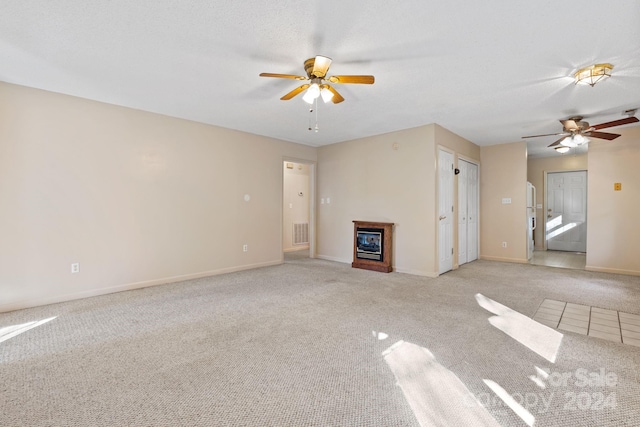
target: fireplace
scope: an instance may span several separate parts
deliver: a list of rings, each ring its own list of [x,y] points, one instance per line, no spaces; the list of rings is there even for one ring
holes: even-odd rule
[[[366,269],[383,272],[392,272],[391,262],[392,232],[393,223],[366,222],[364,221],[354,221],[354,260],[351,267]]]
[[[383,247],[384,229],[370,228],[358,228],[356,231],[356,258],[363,259],[367,259],[377,261],[383,261]]]

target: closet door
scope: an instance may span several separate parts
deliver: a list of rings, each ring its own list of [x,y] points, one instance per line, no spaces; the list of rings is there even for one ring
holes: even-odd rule
[[[478,257],[478,214],[479,210],[478,199],[479,180],[478,171],[478,165],[471,163],[467,163],[467,262],[475,261]]]
[[[458,265],[473,261],[478,258],[478,213],[479,209],[478,200],[478,165],[463,160],[459,160],[458,167],[460,171],[458,175]]]
[[[467,181],[467,162],[460,160],[458,163],[458,167],[460,171],[458,175],[458,265],[461,265],[467,262],[468,251],[467,248],[468,223],[467,212],[467,194],[468,190]]]

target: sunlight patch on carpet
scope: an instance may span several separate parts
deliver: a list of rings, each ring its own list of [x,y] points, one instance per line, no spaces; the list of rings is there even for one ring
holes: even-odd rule
[[[484,379],[484,383],[517,415],[530,427],[535,423],[535,417],[525,408],[521,405],[503,388],[498,384],[492,380]]]
[[[455,374],[440,364],[429,350],[414,344],[402,341],[398,341],[382,353],[385,361],[392,371],[418,421],[421,426],[476,426],[499,427],[496,421]]]
[[[489,318],[489,322],[495,327],[511,337],[550,362],[554,364],[564,335],[555,330],[539,323],[530,318],[499,303],[481,294],[476,294],[475,297],[479,305],[486,310],[497,315]]]
[[[388,338],[388,334],[378,331],[379,332],[373,331],[372,330],[372,335],[379,340],[384,340]]]
[[[53,320],[58,316],[54,316],[43,320],[29,322],[21,324],[4,327],[0,328],[0,343],[5,341],[29,330]]]

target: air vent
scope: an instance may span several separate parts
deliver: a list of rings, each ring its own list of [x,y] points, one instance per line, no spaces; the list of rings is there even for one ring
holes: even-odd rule
[[[309,223],[293,223],[293,245],[300,245],[309,243]]]

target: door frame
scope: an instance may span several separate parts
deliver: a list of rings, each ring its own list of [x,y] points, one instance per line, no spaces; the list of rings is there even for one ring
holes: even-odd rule
[[[280,170],[280,219],[280,228],[279,239],[281,262],[284,262],[283,238],[284,232],[283,224],[284,220],[284,169],[283,164],[287,162],[302,164],[309,166],[309,258],[316,258],[316,208],[315,204],[316,192],[316,178],[317,162],[309,160],[291,157],[283,156],[279,164]]]
[[[579,168],[575,169],[551,170],[544,170],[543,182],[544,196],[542,199],[542,208],[543,222],[544,226],[542,232],[543,230],[543,247],[545,251],[548,250],[546,235],[547,236],[547,219],[546,215],[547,211],[548,183],[548,174],[554,173],[575,172],[579,172],[583,171],[587,173],[587,198],[588,196],[588,169],[584,168]],[[587,219],[589,215],[588,208],[588,202],[586,205],[586,211]],[[539,225],[539,220],[536,220],[538,223]],[[587,221],[588,224],[588,218]]]

